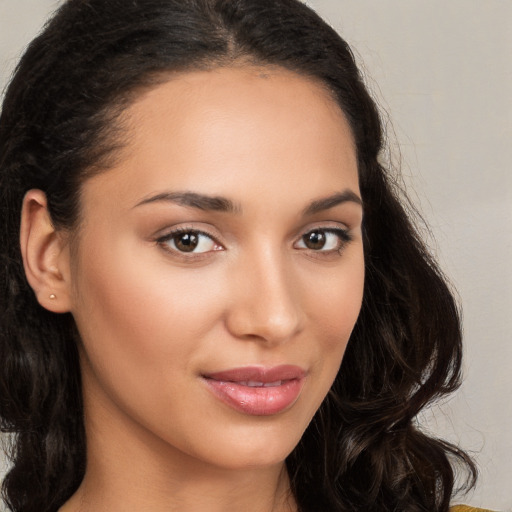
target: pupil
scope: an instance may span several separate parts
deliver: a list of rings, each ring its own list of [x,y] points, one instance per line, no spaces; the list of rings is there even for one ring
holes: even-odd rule
[[[306,246],[310,249],[316,249],[314,250],[322,249],[325,244],[326,240],[325,234],[319,231],[315,231],[310,233],[306,235],[304,241]]]
[[[176,246],[180,251],[187,252],[191,252],[197,247],[198,243],[198,238],[197,234],[191,233],[187,233],[179,236],[175,241]]]

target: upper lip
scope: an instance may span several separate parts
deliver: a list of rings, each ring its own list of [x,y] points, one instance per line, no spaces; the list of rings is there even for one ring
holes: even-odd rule
[[[273,367],[249,366],[229,369],[221,371],[206,374],[202,375],[206,378],[219,381],[236,382],[250,382],[273,383],[279,381],[286,381],[296,379],[302,379],[306,374],[305,370],[298,366],[292,365],[281,365]]]

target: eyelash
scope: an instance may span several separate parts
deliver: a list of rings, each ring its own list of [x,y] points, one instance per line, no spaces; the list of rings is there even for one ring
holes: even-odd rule
[[[156,243],[161,246],[165,250],[186,260],[192,260],[204,257],[208,254],[223,249],[222,244],[211,234],[205,231],[195,228],[181,227],[175,229],[156,239]],[[325,235],[335,235],[339,238],[336,247],[328,250],[317,249],[312,249],[305,246],[296,249],[303,251],[311,251],[316,257],[329,256],[335,253],[341,254],[346,245],[350,243],[353,238],[349,231],[341,228],[324,227],[318,227],[305,232],[294,245],[298,243],[306,244],[306,237],[315,233],[321,233]],[[211,243],[219,247],[207,251],[199,252],[194,252],[197,246],[190,251],[180,251],[176,246],[176,242],[179,237],[184,235],[192,235],[198,237],[205,237],[211,240]],[[175,248],[169,247],[171,241]],[[202,242],[198,241],[198,246]]]
[[[336,253],[341,254],[346,245],[352,241],[352,235],[346,230],[339,228],[331,228],[333,227],[325,228],[320,227],[309,230],[300,237],[299,242],[303,242],[305,244],[306,237],[315,233],[320,233],[324,235],[336,235],[338,239],[337,243],[335,248],[324,250],[321,249],[317,250],[306,247],[300,249],[304,250],[309,250],[313,252],[317,257],[322,255],[323,252],[325,256],[326,255],[330,255],[336,252]]]
[[[200,237],[205,237],[209,239],[217,246],[222,247],[222,244],[219,243],[214,236],[207,232],[196,228],[181,227],[173,230],[157,239],[156,243],[161,246],[167,251],[177,255],[188,260],[199,258],[210,252],[214,252],[222,249],[215,249],[198,253],[191,251],[180,251],[176,246],[176,240],[180,237],[186,235],[194,235]],[[173,242],[174,248],[168,246],[170,242]]]

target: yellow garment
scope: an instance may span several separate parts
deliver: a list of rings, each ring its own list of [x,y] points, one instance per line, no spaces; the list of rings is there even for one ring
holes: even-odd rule
[[[458,505],[450,508],[450,512],[493,512],[491,511],[486,509],[482,509],[463,505]]]

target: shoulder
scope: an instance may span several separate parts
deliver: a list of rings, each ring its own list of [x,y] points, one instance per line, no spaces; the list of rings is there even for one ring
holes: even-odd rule
[[[485,509],[477,508],[464,505],[457,505],[450,508],[450,512],[492,512],[492,511]]]

